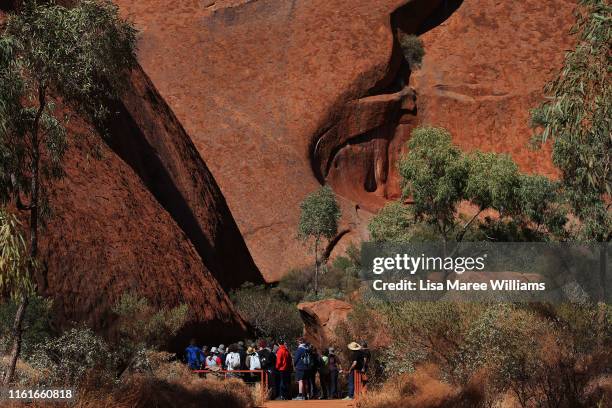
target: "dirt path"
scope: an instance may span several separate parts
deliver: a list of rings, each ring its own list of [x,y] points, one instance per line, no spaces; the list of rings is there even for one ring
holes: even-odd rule
[[[354,408],[355,406],[354,401],[336,400],[310,400],[306,401],[270,401],[265,404],[264,408]]]

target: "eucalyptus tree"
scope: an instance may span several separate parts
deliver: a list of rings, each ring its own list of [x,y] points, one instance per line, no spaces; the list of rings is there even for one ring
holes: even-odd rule
[[[543,176],[522,174],[514,161],[506,154],[475,151],[467,153],[460,151],[452,142],[452,137],[446,129],[433,127],[421,127],[414,130],[408,145],[408,152],[400,159],[399,170],[404,200],[409,198],[413,202],[409,207],[402,203],[390,203],[375,216],[369,225],[369,230],[374,241],[386,240],[400,242],[441,240],[445,242],[462,241],[472,226],[485,227],[477,222],[478,216],[486,210],[495,210],[499,220],[509,220],[536,232],[532,237],[547,239],[563,235],[567,218],[559,194],[559,184]],[[465,220],[461,219],[459,208],[460,203],[471,203],[476,210]],[[478,234],[470,239],[487,239],[487,234]]]
[[[561,170],[563,190],[574,213],[581,221],[579,238],[586,240],[609,241],[612,237],[612,215],[610,209],[610,202],[612,195],[612,93],[610,45],[612,41],[612,7],[608,0],[580,0],[577,22],[572,31],[576,36],[577,41],[575,49],[566,54],[564,66],[556,78],[545,86],[546,101],[532,111],[532,123],[536,130],[535,141],[539,144],[552,140],[552,158],[555,165]]]
[[[341,215],[341,211],[336,200],[332,189],[328,186],[324,186],[307,196],[301,204],[301,214],[298,227],[298,237],[305,241],[309,240],[313,241],[315,260],[314,293],[318,294],[318,278],[320,266],[320,258],[319,253],[321,245],[325,239],[330,240],[337,234],[339,220]]]
[[[12,329],[12,336],[17,339],[10,351],[9,362],[3,381],[7,383],[10,379],[15,369],[16,361],[21,349],[21,324],[27,304],[27,300],[34,292],[34,286],[31,278],[32,270],[37,264],[29,256],[28,245],[24,237],[21,224],[17,217],[4,209],[0,209],[0,296],[20,301],[16,314],[21,318],[15,320]]]
[[[116,6],[110,0],[83,0],[70,7],[59,5],[52,1],[25,0],[17,14],[10,15],[0,40],[0,200],[4,205],[11,204],[27,217],[29,230],[28,257],[32,262],[37,258],[41,218],[46,215],[48,208],[48,189],[51,181],[64,177],[63,163],[69,142],[66,130],[67,112],[77,113],[88,119],[93,134],[97,134],[110,114],[107,103],[118,96],[126,81],[129,70],[135,65],[136,31],[130,23],[121,19]],[[24,294],[21,298],[19,310],[25,310],[29,298]],[[24,313],[17,313],[14,325],[20,328]],[[4,381],[9,381],[13,373],[10,369]],[[38,276],[36,282],[44,285],[45,279]],[[21,342],[18,334],[13,343]]]

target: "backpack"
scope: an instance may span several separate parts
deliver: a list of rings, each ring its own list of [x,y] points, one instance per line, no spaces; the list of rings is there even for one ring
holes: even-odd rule
[[[229,370],[235,370],[240,368],[240,356],[237,352],[233,352],[228,354],[227,361],[227,365]]]
[[[265,369],[269,369],[274,367],[275,360],[274,355],[271,351],[267,349],[263,349],[258,352],[259,360],[260,360],[261,368]]]
[[[257,353],[256,353],[249,355],[249,370],[258,370],[262,368],[261,366],[260,359]]]
[[[311,354],[310,350],[306,348],[300,358],[300,360],[305,369],[309,369],[313,368],[314,364]]]

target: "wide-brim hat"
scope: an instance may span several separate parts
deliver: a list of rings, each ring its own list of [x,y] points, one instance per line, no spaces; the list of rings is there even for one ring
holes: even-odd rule
[[[348,349],[353,351],[357,351],[361,349],[361,347],[358,343],[354,342],[352,342],[347,345]]]

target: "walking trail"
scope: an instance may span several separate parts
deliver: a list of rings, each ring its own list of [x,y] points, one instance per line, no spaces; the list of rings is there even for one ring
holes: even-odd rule
[[[267,402],[264,406],[266,408],[354,408],[355,406],[354,401],[336,400],[308,400],[306,401],[271,401]]]

